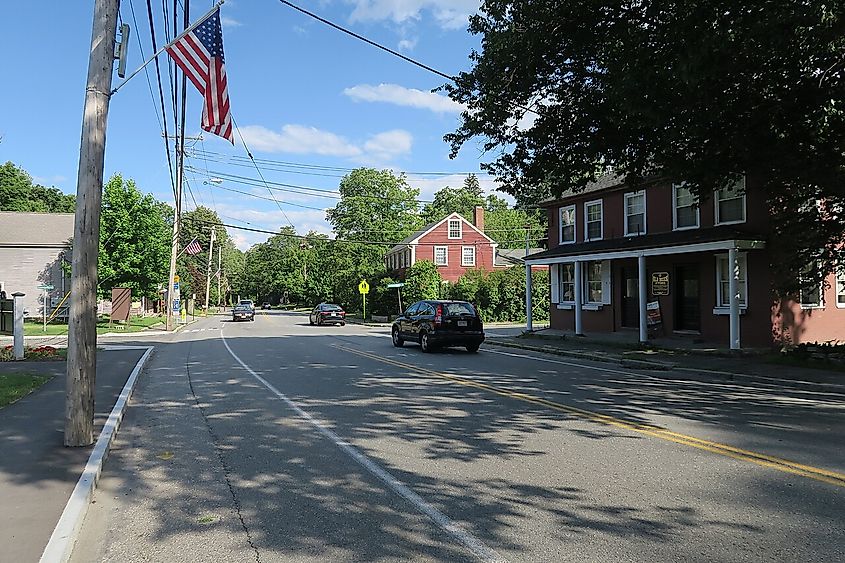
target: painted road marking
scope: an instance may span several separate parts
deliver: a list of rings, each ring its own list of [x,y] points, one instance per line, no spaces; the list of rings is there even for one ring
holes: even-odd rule
[[[395,493],[415,506],[418,511],[427,516],[439,527],[468,549],[479,559],[491,562],[506,561],[499,554],[451,520],[445,515],[360,451],[356,447],[342,439],[325,424],[314,417],[253,370],[235,354],[225,338],[224,330],[219,333],[227,350],[236,361],[258,381],[324,436],[368,471],[384,483]]]
[[[668,441],[692,447],[735,459],[748,462],[838,486],[845,487],[845,474],[819,468],[780,458],[678,433],[656,426],[627,420],[554,402],[535,395],[509,390],[505,388],[476,381],[463,376],[431,370],[380,356],[350,347],[334,344],[336,348],[364,357],[422,374],[448,380],[461,385],[478,388],[492,393],[543,406],[586,420],[627,430]]]

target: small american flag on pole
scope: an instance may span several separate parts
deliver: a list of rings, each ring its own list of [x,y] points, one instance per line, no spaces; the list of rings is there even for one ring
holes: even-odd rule
[[[185,248],[185,252],[189,255],[194,255],[199,254],[202,250],[201,246],[195,238]]]
[[[228,95],[223,46],[220,13],[219,8],[209,14],[201,23],[197,24],[167,47],[167,52],[204,97],[202,117],[202,129],[226,139],[234,145],[234,140]]]

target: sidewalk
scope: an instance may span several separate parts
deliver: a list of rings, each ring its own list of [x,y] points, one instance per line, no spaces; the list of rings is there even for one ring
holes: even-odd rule
[[[3,454],[0,458],[0,493],[3,509],[0,513],[0,552],[4,561],[32,562],[38,561],[84,468],[93,447],[67,448],[63,446],[65,387],[65,362],[0,362],[0,373],[28,372],[54,375],[53,379],[31,394],[0,410],[0,444]],[[99,434],[129,375],[142,355],[144,350],[103,350],[98,353],[97,376],[95,394],[95,439]]]
[[[845,394],[845,372],[780,364],[767,361],[770,356],[759,350],[749,350],[733,355],[730,350],[707,347],[690,340],[663,338],[654,343],[656,348],[652,350],[643,349],[626,334],[614,338],[580,337],[564,331],[546,329],[518,336],[488,337],[484,343],[541,352],[587,360],[612,363],[632,369],[645,369],[657,376],[675,377],[680,372],[693,377],[734,381],[746,381],[776,385],[786,385],[815,391]]]

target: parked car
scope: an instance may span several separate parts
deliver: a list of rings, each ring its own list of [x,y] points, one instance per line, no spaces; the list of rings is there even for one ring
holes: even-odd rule
[[[321,303],[312,310],[309,316],[309,322],[311,325],[336,324],[345,325],[345,311],[339,305],[333,304]]]
[[[482,321],[477,310],[471,303],[463,301],[425,300],[413,304],[393,322],[391,333],[394,347],[402,347],[406,341],[418,342],[423,352],[429,352],[437,347],[464,346],[469,352],[476,353],[485,338]]]
[[[268,302],[264,302],[262,305],[262,310],[270,310],[271,308],[271,304]]]
[[[233,316],[232,320],[235,321],[247,320],[248,321],[254,321],[254,317],[255,313],[253,308],[248,305],[240,304],[233,308],[232,314]]]

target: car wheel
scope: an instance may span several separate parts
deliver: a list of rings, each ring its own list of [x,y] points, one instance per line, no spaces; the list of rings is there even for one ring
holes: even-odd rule
[[[422,352],[427,353],[431,352],[432,348],[429,335],[427,332],[423,332],[420,337],[420,345]]]
[[[322,326],[323,325],[322,318],[320,318],[318,317],[317,321],[317,325],[320,326]]]
[[[471,344],[466,346],[466,350],[471,353],[477,353],[479,349],[480,345],[478,344]]]
[[[345,326],[346,323],[345,322],[341,322],[340,324],[341,326]]]
[[[314,326],[314,324],[315,324],[313,320],[309,315],[309,324],[310,326]]]
[[[401,338],[398,327],[394,327],[392,331],[392,341],[394,346],[398,348],[403,347],[405,341]]]

